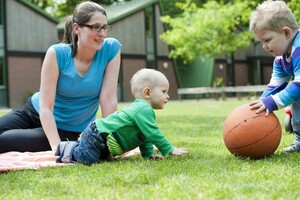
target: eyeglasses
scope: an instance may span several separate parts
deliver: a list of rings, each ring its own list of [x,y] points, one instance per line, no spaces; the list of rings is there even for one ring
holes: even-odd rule
[[[112,27],[109,25],[105,25],[101,26],[101,25],[97,23],[95,24],[90,25],[86,24],[79,24],[79,26],[82,26],[90,28],[92,31],[98,32],[100,33],[102,29],[105,33],[108,33],[111,29]]]

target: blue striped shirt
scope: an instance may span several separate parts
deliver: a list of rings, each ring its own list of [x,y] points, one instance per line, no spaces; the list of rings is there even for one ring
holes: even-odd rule
[[[272,76],[270,82],[260,98],[264,103],[267,108],[270,112],[277,110],[291,104],[300,99],[300,36],[299,29],[293,41],[292,46],[292,50],[289,58],[287,53],[281,56],[278,56],[274,59]]]

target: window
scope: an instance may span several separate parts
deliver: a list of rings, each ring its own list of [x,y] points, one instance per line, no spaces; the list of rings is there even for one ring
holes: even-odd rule
[[[0,85],[4,85],[3,75],[4,73],[3,74],[4,71],[4,67],[3,69],[4,65],[4,57],[0,55]]]
[[[146,15],[145,18],[146,16],[146,33],[147,37],[153,37],[154,32],[153,29],[153,11],[152,7],[147,7],[145,11]]]
[[[147,47],[146,51],[147,55],[147,67],[150,68],[156,68],[155,63],[156,63],[155,60],[155,39],[154,20],[154,11],[153,7],[147,7],[145,11],[146,15],[145,13],[146,32],[146,39],[147,39],[146,43]]]
[[[6,68],[5,63],[6,65],[5,58],[5,53],[4,48],[5,50],[4,44],[5,46],[4,39],[4,1],[0,0],[0,107],[7,106],[7,101],[6,82]]]
[[[3,3],[5,2],[1,1],[0,2],[0,25],[3,25],[3,21],[4,15],[3,17],[4,13],[4,7]]]

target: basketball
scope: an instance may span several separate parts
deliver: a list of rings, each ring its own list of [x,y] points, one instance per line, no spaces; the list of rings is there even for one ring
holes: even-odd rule
[[[281,127],[280,123],[278,119],[274,113],[270,113],[266,117],[264,111],[256,115],[256,110],[250,110],[249,104],[244,104],[236,108],[229,114],[224,122],[223,131],[223,140],[228,150],[234,155],[238,157],[244,157],[254,159],[260,159],[265,157],[270,156],[275,152],[279,145],[281,138]]]

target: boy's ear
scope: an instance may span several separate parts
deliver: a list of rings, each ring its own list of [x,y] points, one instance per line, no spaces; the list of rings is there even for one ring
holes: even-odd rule
[[[151,92],[150,88],[149,87],[145,87],[143,90],[143,94],[144,98],[147,98],[145,99],[150,98]]]
[[[292,33],[292,30],[288,27],[283,27],[283,31],[286,37],[290,37]]]

